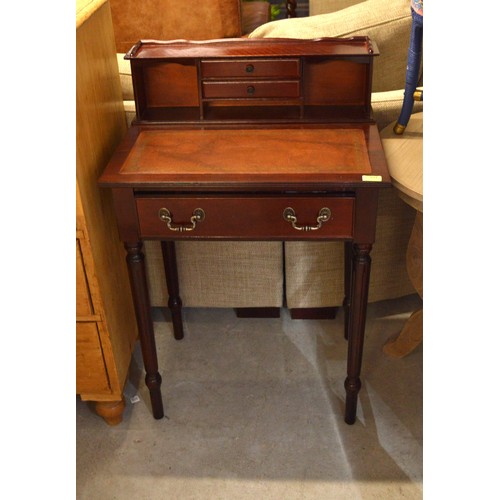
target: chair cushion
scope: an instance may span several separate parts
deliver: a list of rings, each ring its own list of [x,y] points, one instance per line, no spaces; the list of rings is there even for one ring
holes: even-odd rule
[[[309,0],[309,15],[317,15],[327,13],[335,12],[364,1],[365,0]]]
[[[372,91],[377,92],[404,88],[405,81],[407,57],[411,27],[411,9],[408,0],[368,0],[337,12],[301,18],[285,19],[268,23],[258,28],[249,34],[250,38],[270,37],[285,38],[299,38],[306,39],[322,37],[347,37],[359,35],[368,36],[376,42],[380,51],[380,56],[375,59]]]

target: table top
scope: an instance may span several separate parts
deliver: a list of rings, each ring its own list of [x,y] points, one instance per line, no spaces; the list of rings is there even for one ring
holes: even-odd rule
[[[387,126],[380,134],[382,141],[393,186],[398,190],[398,193],[404,201],[417,210],[423,212],[423,113],[416,113],[411,115],[410,119],[406,128],[402,135],[397,135],[393,133],[394,122]]]
[[[306,189],[323,188],[336,185],[362,187],[376,183],[378,187],[390,186],[390,181],[376,125],[371,124],[348,125],[350,126],[330,126],[286,128],[249,128],[245,129],[132,127],[100,179],[100,185],[112,187],[133,187],[201,190],[205,189],[242,190],[253,188],[273,189],[296,188],[300,185],[306,185]]]

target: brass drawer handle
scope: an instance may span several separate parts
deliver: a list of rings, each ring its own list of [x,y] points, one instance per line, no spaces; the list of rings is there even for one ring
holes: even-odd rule
[[[247,73],[252,73],[254,70],[254,66],[252,64],[248,64],[245,69]]]
[[[313,231],[317,230],[321,228],[323,223],[327,221],[331,218],[331,210],[326,207],[322,208],[318,213],[316,226],[310,226],[306,225],[304,226],[300,226],[296,224],[297,220],[294,209],[290,207],[286,207],[283,213],[284,219],[288,222],[290,222],[293,228],[300,231]]]
[[[255,87],[253,86],[248,86],[247,89],[247,93],[250,95],[254,95],[255,93]]]
[[[165,222],[169,230],[179,232],[185,232],[194,230],[196,226],[197,222],[200,222],[204,220],[205,216],[203,209],[197,207],[193,212],[193,214],[190,220],[191,225],[174,225],[172,222],[172,217],[170,211],[166,208],[161,208],[158,213],[158,215],[161,221]]]

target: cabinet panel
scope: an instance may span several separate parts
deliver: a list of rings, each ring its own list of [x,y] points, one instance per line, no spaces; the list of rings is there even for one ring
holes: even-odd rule
[[[140,74],[135,78],[144,81],[146,98],[150,107],[181,106],[179,107],[199,106],[198,91],[197,70],[196,66],[188,64],[184,65],[175,63],[165,64],[154,64],[144,68],[144,74]]]
[[[93,310],[90,292],[88,285],[84,266],[80,242],[77,238],[76,243],[76,313],[77,317],[85,316],[89,316],[93,314]]]
[[[76,389],[79,394],[87,392],[107,394],[111,392],[104,362],[103,355],[99,338],[99,333],[97,324],[92,322],[76,322]]]
[[[326,60],[321,62],[313,61],[308,61],[304,66],[304,78],[307,83],[304,87],[305,100],[306,104],[315,105],[369,106],[369,84],[368,86],[370,66],[350,61],[334,60]]]

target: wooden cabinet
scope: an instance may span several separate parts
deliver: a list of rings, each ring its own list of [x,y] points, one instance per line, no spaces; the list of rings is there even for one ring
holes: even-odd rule
[[[117,64],[110,9],[107,1],[83,1],[77,1],[76,52],[77,63],[76,106],[77,156],[76,161],[76,346],[76,389],[82,400],[95,401],[97,412],[110,424],[120,423],[124,409],[123,390],[126,381],[132,353],[137,339],[137,329],[133,312],[133,304],[128,285],[128,274],[124,260],[125,252],[119,239],[110,196],[98,189],[97,180],[118,143],[127,131]]]

